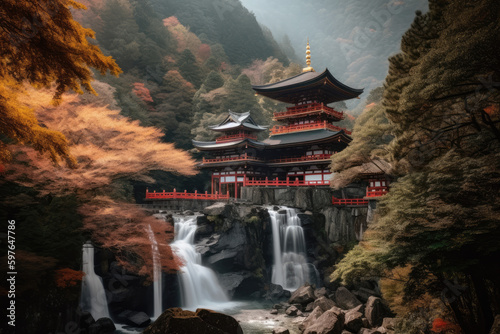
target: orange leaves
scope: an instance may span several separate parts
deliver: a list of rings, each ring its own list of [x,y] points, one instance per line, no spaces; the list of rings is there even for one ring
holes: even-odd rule
[[[174,255],[169,245],[174,236],[172,224],[148,215],[140,208],[132,204],[116,202],[108,197],[96,197],[93,201],[81,207],[79,211],[86,216],[84,220],[84,228],[92,231],[92,239],[103,247],[112,249],[121,265],[128,270],[153,277],[153,260],[151,245],[146,230],[150,225],[156,237],[161,257],[161,261],[164,271],[171,272],[179,268],[180,262]]]
[[[56,285],[61,288],[64,288],[74,286],[83,279],[84,273],[81,271],[76,271],[69,268],[62,268],[64,269],[60,269],[56,270]]]
[[[487,107],[484,110],[487,114],[491,116],[497,114],[498,114],[499,110],[500,109],[498,105],[491,105]]]
[[[448,332],[456,334],[461,333],[461,330],[459,326],[449,322],[440,318],[436,318],[433,322],[433,327],[432,325],[431,331],[438,333],[448,333]]]
[[[137,83],[133,83],[134,88],[133,88],[132,92],[138,96],[139,98],[145,102],[153,102],[153,100],[150,94],[150,93],[149,89],[144,86],[144,83],[140,83],[136,82]]]
[[[140,126],[139,121],[132,121],[120,115],[119,111],[82,103],[76,94],[66,95],[63,103],[57,107],[49,104],[51,93],[33,90],[25,104],[37,110],[37,117],[47,126],[64,134],[68,140],[71,153],[78,162],[79,167],[73,170],[65,166],[58,166],[45,159],[31,148],[15,147],[21,152],[12,163],[6,166],[8,179],[39,190],[45,193],[51,192],[57,194],[94,190],[107,186],[114,180],[122,177],[138,180],[151,180],[146,176],[150,170],[161,170],[191,175],[195,174],[194,161],[187,152],[174,148],[173,144],[160,142],[163,134],[158,128]]]
[[[171,16],[169,17],[164,19],[163,22],[164,26],[167,27],[174,27],[180,24],[180,23],[176,17],[175,16]]]

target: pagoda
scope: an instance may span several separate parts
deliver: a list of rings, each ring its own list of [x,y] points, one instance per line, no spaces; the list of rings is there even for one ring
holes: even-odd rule
[[[224,193],[229,190],[231,197],[238,198],[239,188],[243,186],[329,186],[331,175],[329,168],[331,156],[345,148],[351,140],[350,131],[333,124],[343,119],[343,113],[332,108],[328,104],[358,97],[364,91],[346,86],[340,82],[326,69],[319,74],[311,66],[310,46],[308,40],[306,50],[306,66],[301,74],[272,84],[253,86],[256,94],[290,104],[284,111],[274,113],[273,119],[280,123],[270,129],[270,137],[262,141],[257,140],[256,133],[267,129],[255,123],[249,112],[241,114],[230,112],[226,119],[218,125],[210,127],[213,131],[223,132],[222,136],[211,142],[193,141],[194,146],[201,151],[207,152],[212,157],[202,160],[198,167],[210,169],[212,176],[212,193]]]

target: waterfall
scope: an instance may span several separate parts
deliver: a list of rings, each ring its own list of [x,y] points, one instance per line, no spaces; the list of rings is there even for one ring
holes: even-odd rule
[[[163,310],[162,305],[162,274],[160,256],[158,245],[157,241],[150,225],[148,225],[147,231],[149,239],[151,243],[152,252],[153,260],[153,268],[154,280],[153,284],[154,292],[154,313],[153,318],[156,319],[161,315]]]
[[[106,296],[103,284],[102,278],[95,273],[94,268],[94,248],[90,241],[89,241],[83,245],[82,255],[83,261],[83,271],[85,274],[82,282],[81,305],[82,310],[90,312],[93,318],[97,320],[104,317],[110,318]]]
[[[184,308],[193,309],[201,307],[218,307],[217,303],[223,302],[227,302],[228,298],[220,285],[214,272],[210,269],[201,265],[201,254],[197,253],[194,244],[194,238],[197,226],[196,223],[196,217],[175,217],[175,241],[171,245],[175,253],[183,260],[184,264],[179,274],[181,289],[181,293],[182,303]]]
[[[313,283],[319,282],[316,268],[311,264],[307,263],[305,237],[296,209],[283,207],[278,211],[271,209],[268,210],[271,218],[273,241],[274,263],[272,273],[272,283],[281,285],[284,289],[294,291],[306,282]]]

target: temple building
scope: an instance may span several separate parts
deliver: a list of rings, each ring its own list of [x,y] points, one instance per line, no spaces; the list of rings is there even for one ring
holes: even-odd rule
[[[317,72],[311,67],[309,42],[307,43],[306,56],[307,67],[300,74],[273,84],[253,86],[256,94],[290,104],[284,111],[274,113],[273,119],[280,123],[270,129],[270,137],[260,142],[257,138],[258,133],[267,130],[267,127],[257,124],[252,118],[250,112],[238,114],[231,111],[221,124],[209,127],[214,131],[221,134],[215,141],[207,142],[193,141],[193,145],[199,150],[207,153],[208,157],[202,160],[198,167],[210,170],[212,175],[211,190],[212,194],[224,194],[228,192],[231,197],[239,198],[239,189],[244,186],[326,186],[330,184],[331,173],[329,169],[331,155],[343,150],[351,140],[349,131],[333,124],[343,119],[343,113],[327,106],[331,103],[356,98],[362,93],[363,89],[355,89],[342,84],[326,69],[322,72]]]

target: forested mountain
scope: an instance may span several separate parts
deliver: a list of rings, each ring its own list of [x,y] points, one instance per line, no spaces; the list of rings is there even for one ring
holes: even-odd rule
[[[306,41],[308,37],[311,44],[312,65],[317,70],[323,70],[326,66],[340,80],[353,87],[364,88],[366,93],[382,84],[388,69],[388,57],[398,52],[401,37],[408,28],[416,10],[427,11],[427,1],[423,0],[402,1],[382,0],[367,1],[319,0],[310,1],[288,0],[242,0],[243,5],[252,11],[260,22],[269,28],[286,51],[290,44],[303,62]],[[357,101],[350,101],[347,105],[354,106]],[[361,97],[364,101],[366,95]]]

